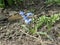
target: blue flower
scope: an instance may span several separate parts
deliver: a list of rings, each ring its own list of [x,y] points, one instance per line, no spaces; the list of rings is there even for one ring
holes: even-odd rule
[[[25,20],[29,18],[26,16],[22,18]]]
[[[25,17],[25,12],[21,11],[18,13],[23,17]]]
[[[24,19],[26,24],[31,24],[29,23],[33,20],[31,19],[29,19],[26,15],[23,19]]]
[[[31,24],[29,23],[33,20],[31,19],[26,19],[25,22],[27,24]]]
[[[27,14],[26,12],[27,18],[29,16],[33,16],[34,14],[30,12],[28,12]]]
[[[25,17],[25,12],[21,11],[19,13],[23,18],[26,24],[31,24],[29,23],[33,20],[31,19],[30,19],[27,17],[33,15],[33,13],[28,13],[26,14],[27,16],[26,15]]]

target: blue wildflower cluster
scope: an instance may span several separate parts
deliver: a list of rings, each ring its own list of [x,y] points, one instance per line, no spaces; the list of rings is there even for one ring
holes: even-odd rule
[[[32,16],[34,14],[30,12],[29,12],[25,14],[25,12],[24,11],[20,11],[19,13],[23,18],[26,24],[31,24],[29,23],[33,20],[30,18],[29,20],[28,16]]]

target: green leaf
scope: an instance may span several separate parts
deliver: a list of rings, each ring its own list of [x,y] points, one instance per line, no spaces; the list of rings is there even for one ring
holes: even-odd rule
[[[22,28],[27,31],[30,29],[25,26],[27,25],[21,25]]]
[[[46,32],[37,32],[37,34],[44,35],[48,38],[48,39],[53,40]]]

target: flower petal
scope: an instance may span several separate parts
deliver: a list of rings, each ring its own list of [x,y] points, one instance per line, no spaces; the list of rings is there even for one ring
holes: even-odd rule
[[[27,24],[31,24],[29,23],[33,20],[31,19],[27,20],[25,20],[26,25]]]
[[[24,11],[20,11],[19,13],[20,15],[24,15],[26,13]]]
[[[30,12],[26,14],[28,18],[29,15],[30,16],[34,15],[34,14]]]

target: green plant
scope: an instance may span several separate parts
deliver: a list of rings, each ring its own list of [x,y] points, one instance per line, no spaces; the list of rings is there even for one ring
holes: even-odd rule
[[[42,27],[40,26],[46,25],[47,29],[46,33],[47,33],[52,30],[51,29],[51,28],[54,23],[56,23],[56,21],[60,20],[60,12],[59,14],[55,14],[50,16],[51,17],[48,17],[44,15],[35,20],[35,18],[31,19],[33,20],[32,23],[36,22],[35,23],[33,29],[31,26],[33,25],[28,26],[30,27],[24,26],[22,27],[27,30],[30,34],[34,34],[38,32],[38,28],[39,29]],[[42,31],[42,33],[43,33],[43,32]]]
[[[54,14],[53,16],[52,14],[47,23],[48,32],[49,32],[52,26],[56,21],[60,19],[59,15],[60,16],[59,14]]]
[[[48,5],[51,4],[55,4],[60,5],[60,0],[46,0],[46,4]]]
[[[32,32],[31,30],[32,34],[35,34],[40,27],[41,29],[41,26],[46,25],[47,26],[47,30],[49,31],[46,32],[49,32],[52,26],[56,21],[60,19],[60,14],[55,14],[50,17],[48,17],[44,15],[38,18],[36,22],[35,27],[32,29],[30,29],[34,31]]]
[[[51,40],[53,40],[52,37],[51,37],[45,32],[38,32],[36,33],[44,36]]]
[[[9,6],[13,6],[14,5],[18,6],[18,3],[19,5],[22,1],[23,3],[23,0],[0,0],[0,8],[4,8],[5,7],[9,5]],[[6,4],[7,2],[7,5]]]

